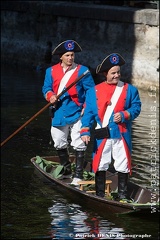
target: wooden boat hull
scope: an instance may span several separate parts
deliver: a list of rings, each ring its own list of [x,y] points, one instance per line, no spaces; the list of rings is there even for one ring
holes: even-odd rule
[[[43,177],[48,181],[53,184],[55,189],[57,189],[65,194],[70,198],[77,202],[94,210],[96,209],[97,212],[105,212],[109,214],[118,213],[116,214],[123,213],[136,213],[140,212],[151,213],[158,213],[158,205],[157,203],[158,199],[158,195],[154,196],[154,203],[151,202],[152,196],[152,192],[137,185],[129,182],[128,189],[129,195],[135,202],[138,200],[138,204],[125,203],[121,203],[121,202],[99,197],[90,193],[85,192],[80,190],[79,188],[75,187],[70,184],[72,180],[71,178],[61,179],[53,178],[50,173],[43,170],[36,162],[36,157],[32,157],[31,161],[35,168],[41,175]],[[110,172],[106,172],[106,179],[110,175],[109,179],[112,180],[111,190],[115,191],[117,187],[118,180],[117,178],[117,174],[113,174]],[[59,162],[59,158],[56,156],[50,156],[46,157],[41,157],[49,161]],[[69,157],[72,163],[74,160],[74,156]],[[85,169],[90,169],[89,163]],[[153,208],[154,205],[154,210]]]

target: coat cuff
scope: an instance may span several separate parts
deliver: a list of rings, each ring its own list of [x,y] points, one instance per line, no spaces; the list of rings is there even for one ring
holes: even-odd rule
[[[130,113],[127,111],[122,111],[120,112],[122,116],[122,120],[121,121],[122,123],[126,121],[124,120],[129,120],[130,118]]]
[[[85,127],[87,128],[82,128],[80,131],[80,135],[83,136],[88,135],[86,136],[90,136],[90,133],[89,128]]]
[[[56,95],[51,91],[50,91],[46,93],[46,99],[49,103],[51,96]]]

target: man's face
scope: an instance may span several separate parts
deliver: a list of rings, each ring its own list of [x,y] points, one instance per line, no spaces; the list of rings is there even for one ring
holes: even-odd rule
[[[111,68],[108,72],[109,73],[104,74],[106,75],[106,79],[107,83],[112,84],[117,84],[120,79],[121,76],[120,71],[120,66],[115,66]]]
[[[64,53],[61,57],[60,59],[65,66],[71,66],[73,64],[75,55],[74,52],[69,51],[69,52]]]

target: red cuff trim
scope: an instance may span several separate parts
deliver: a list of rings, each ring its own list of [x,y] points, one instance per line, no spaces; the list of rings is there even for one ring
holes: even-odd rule
[[[47,92],[46,96],[46,100],[49,102],[52,95],[53,97],[54,93],[52,91],[48,91],[50,92]]]
[[[123,111],[124,117],[124,118],[128,120],[130,117],[130,113],[127,111]]]
[[[80,131],[81,134],[85,132],[89,132],[89,128],[82,128]]]

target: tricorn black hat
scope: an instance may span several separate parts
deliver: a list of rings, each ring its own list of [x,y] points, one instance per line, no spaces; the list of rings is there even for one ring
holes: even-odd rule
[[[76,41],[72,40],[67,40],[61,43],[52,51],[52,55],[61,55],[69,51],[76,52],[81,52],[82,50],[82,49],[78,43]]]
[[[111,54],[104,59],[101,64],[98,65],[96,69],[96,73],[106,72],[111,68],[114,66],[121,66],[125,64],[125,61],[121,55],[117,53],[113,53]]]

